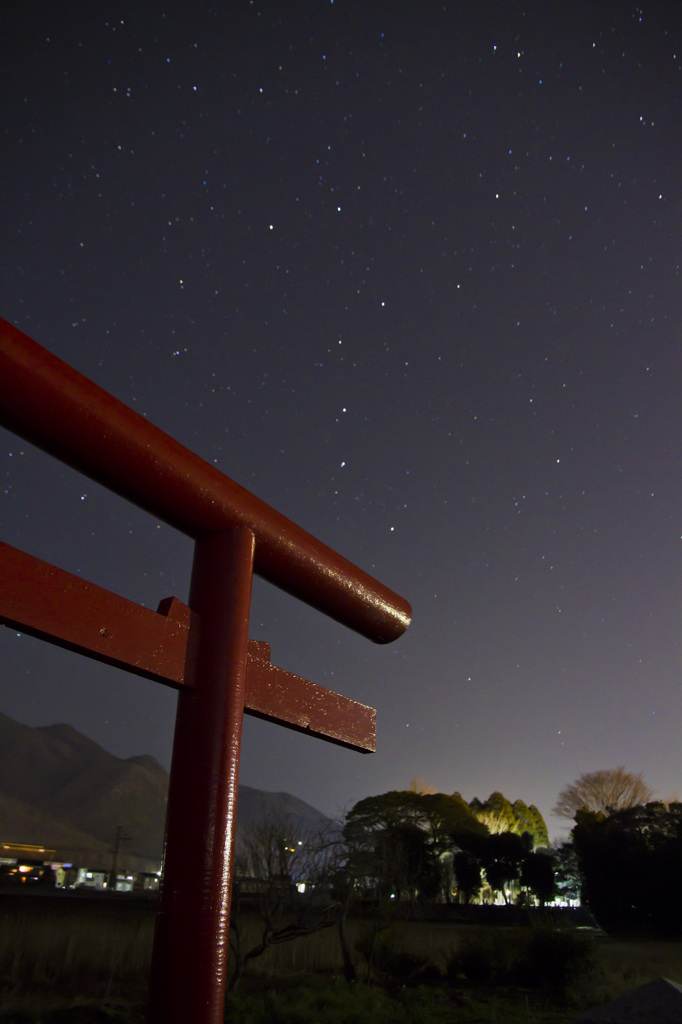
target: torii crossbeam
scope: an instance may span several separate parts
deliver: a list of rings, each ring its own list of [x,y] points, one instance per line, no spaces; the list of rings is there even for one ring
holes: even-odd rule
[[[150,981],[149,1024],[218,1024],[223,1020],[235,816],[243,711],[361,750],[374,750],[374,711],[270,665],[268,644],[248,641],[248,627],[252,574],[256,573],[343,624],[382,644],[398,638],[410,624],[410,604],[219,472],[8,323],[0,319],[0,424],[195,539],[189,607],[173,597],[153,612],[13,548],[0,543],[0,621],[47,640],[178,688],[179,693],[166,825],[165,867]]]

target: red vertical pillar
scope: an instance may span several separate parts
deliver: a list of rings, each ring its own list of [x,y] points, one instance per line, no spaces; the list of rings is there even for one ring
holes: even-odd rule
[[[164,878],[156,929],[150,983],[149,1024],[223,1024],[232,868],[241,733],[245,692],[248,628],[255,540],[252,531],[239,527],[200,538],[196,542],[189,604],[199,617],[199,640],[195,653],[195,688],[179,694],[168,804]]]

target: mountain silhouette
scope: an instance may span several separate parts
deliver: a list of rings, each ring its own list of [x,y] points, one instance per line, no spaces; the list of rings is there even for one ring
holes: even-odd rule
[[[117,860],[122,871],[156,871],[161,863],[169,774],[150,754],[119,759],[66,723],[30,728],[0,712],[0,842],[39,845],[56,850],[56,859],[95,869],[110,869],[117,827],[123,831]],[[271,793],[245,786],[238,787],[237,842],[243,832],[265,816],[284,813],[304,831],[312,831],[328,820],[321,812],[287,793]]]

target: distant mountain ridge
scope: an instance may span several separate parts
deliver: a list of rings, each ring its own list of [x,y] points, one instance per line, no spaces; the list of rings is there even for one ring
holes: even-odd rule
[[[118,861],[123,870],[156,870],[161,862],[169,774],[150,754],[124,759],[114,756],[70,725],[58,724],[34,728],[18,723],[0,711],[0,842],[26,843],[56,849],[56,859],[94,868],[110,868],[116,828],[124,830]],[[284,811],[306,831],[328,821],[321,812],[288,793],[271,793],[240,785],[238,802],[237,839],[242,831],[265,814]]]

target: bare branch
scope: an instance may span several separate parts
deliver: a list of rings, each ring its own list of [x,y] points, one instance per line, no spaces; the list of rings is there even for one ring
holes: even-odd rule
[[[573,783],[567,786],[561,791],[553,812],[557,816],[573,819],[579,810],[607,813],[648,803],[653,798],[653,790],[644,781],[641,774],[631,774],[622,766],[615,769],[597,771],[583,774]]]

